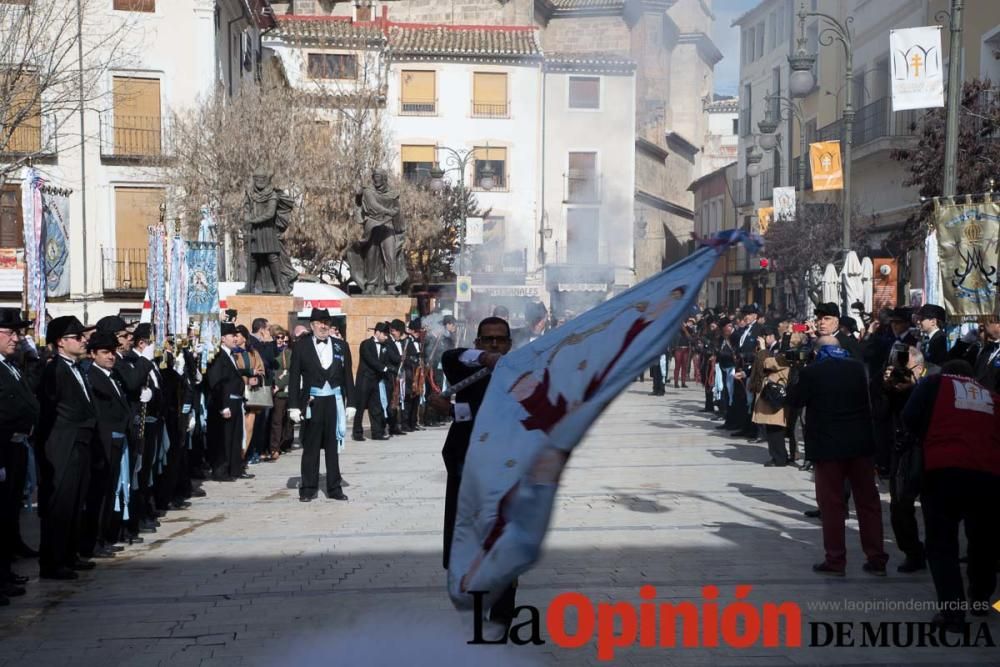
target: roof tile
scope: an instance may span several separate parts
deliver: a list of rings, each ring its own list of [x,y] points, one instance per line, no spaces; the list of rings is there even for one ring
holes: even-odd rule
[[[413,55],[479,55],[503,57],[520,57],[541,55],[541,51],[534,28],[529,26],[451,26],[416,24],[390,24],[389,33],[390,44],[395,53]]]

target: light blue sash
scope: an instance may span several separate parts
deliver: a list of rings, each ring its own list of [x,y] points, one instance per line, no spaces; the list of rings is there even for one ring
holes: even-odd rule
[[[111,437],[115,440],[119,439],[123,441],[123,449],[119,476],[115,494],[114,511],[123,513],[123,519],[127,521],[129,518],[128,506],[130,498],[130,481],[131,475],[128,446],[125,434],[121,433],[113,432]]]
[[[343,451],[346,434],[346,412],[341,387],[330,387],[327,385],[321,388],[311,387],[308,394],[313,397],[321,397],[334,396],[336,399],[336,409],[337,413],[336,424],[336,431],[335,436],[337,441],[338,453]],[[307,419],[311,418],[311,408],[307,408]]]
[[[388,418],[388,411],[387,413],[388,401],[386,390],[385,381],[380,380],[378,384],[379,390],[379,395],[380,401],[385,417]]]
[[[715,363],[714,368],[714,373],[713,388],[712,392],[714,401],[720,401],[722,396],[724,385],[723,373],[719,365]]]
[[[669,363],[666,354],[664,354],[659,357],[659,365],[664,383],[666,383],[667,379],[668,371],[668,367]]]

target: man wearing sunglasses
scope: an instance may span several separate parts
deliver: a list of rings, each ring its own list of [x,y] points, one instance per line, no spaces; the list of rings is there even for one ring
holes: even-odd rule
[[[20,311],[14,308],[0,308],[0,394],[5,398],[0,403],[0,607],[9,604],[8,596],[17,596],[25,593],[21,586],[26,580],[11,572],[10,564],[14,555],[38,554],[22,543],[19,528],[20,512],[25,479],[27,471],[29,438],[36,426],[39,414],[38,402],[28,383],[24,370],[17,367],[13,358],[24,330],[32,323],[22,320]]]
[[[96,411],[79,363],[86,354],[83,324],[74,316],[55,317],[49,324],[46,335],[47,344],[54,347],[55,353],[43,371],[39,391],[40,415],[40,431],[37,443],[42,445],[40,456],[39,514],[41,518],[40,577],[50,579],[77,579],[77,570],[94,569],[94,563],[80,558],[78,554],[82,507],[87,494],[92,456],[95,450],[96,426]]]
[[[454,405],[440,394],[430,397],[429,402],[440,414],[451,414],[454,420],[449,430],[442,453],[447,473],[444,526],[443,565],[448,568],[464,460],[468,449],[475,419],[489,384],[489,375],[456,392]],[[441,362],[443,371],[449,385],[454,385],[466,379],[484,367],[493,368],[512,347],[511,331],[507,321],[497,317],[487,317],[479,323],[474,349],[456,348],[444,352]],[[490,610],[490,621],[508,627],[514,616],[515,588],[512,584]]]

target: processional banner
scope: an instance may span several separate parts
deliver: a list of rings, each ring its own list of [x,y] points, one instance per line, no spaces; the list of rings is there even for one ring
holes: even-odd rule
[[[998,241],[1000,237],[1000,206],[993,202],[957,204],[935,200],[934,220],[937,238],[943,300],[949,319],[970,321],[998,313]]]

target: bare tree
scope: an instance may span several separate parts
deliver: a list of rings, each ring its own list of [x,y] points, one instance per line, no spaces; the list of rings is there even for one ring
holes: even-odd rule
[[[133,56],[128,52],[126,37],[134,24],[125,13],[109,18],[102,0],[6,0],[0,3],[0,184],[27,163],[55,153],[55,139],[57,135],[66,140],[60,149],[73,148],[73,134],[61,130],[76,119],[81,109],[110,106],[103,80],[106,73],[129,62]]]

